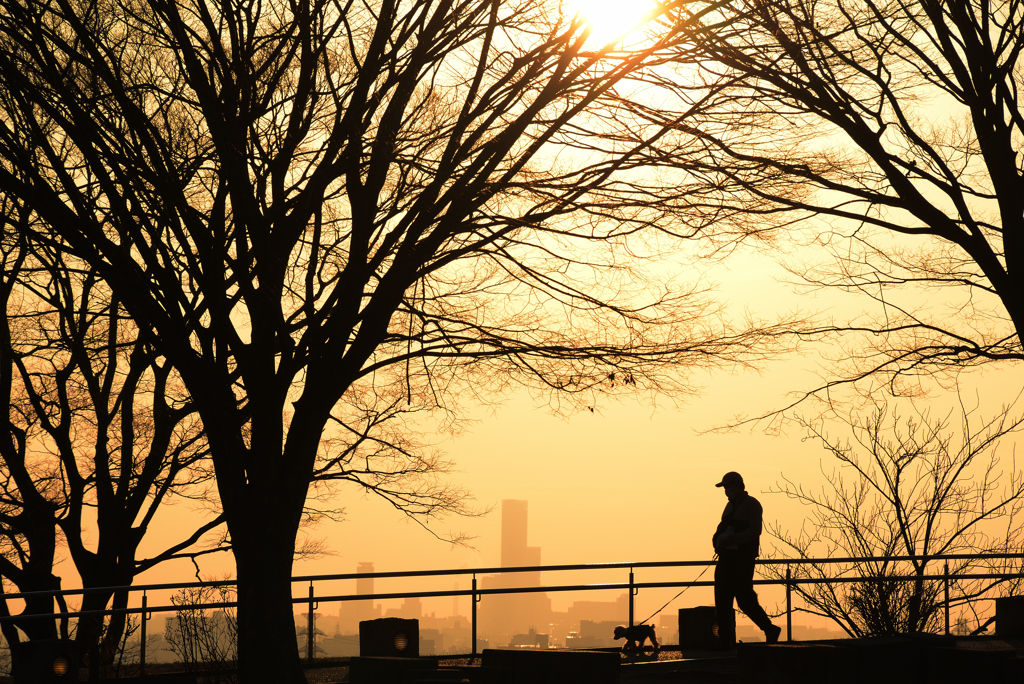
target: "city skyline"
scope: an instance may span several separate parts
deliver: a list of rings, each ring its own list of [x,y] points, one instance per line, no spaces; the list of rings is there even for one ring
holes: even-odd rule
[[[627,594],[621,593],[614,598],[604,600],[580,592],[565,611],[554,611],[545,593],[482,596],[481,616],[478,628],[478,650],[487,646],[551,648],[605,648],[617,645],[612,637],[613,626],[627,623]],[[382,617],[396,617],[418,620],[421,634],[421,654],[461,653],[470,651],[470,618],[453,608],[452,614],[438,616],[436,611],[428,613],[422,598],[382,601],[350,601],[338,603],[338,614],[333,614],[329,608],[317,613],[317,618],[325,655],[358,655],[359,622]],[[542,548],[529,545],[529,501],[505,499],[501,501],[501,567],[529,567],[541,564]],[[480,589],[503,587],[541,587],[541,573],[530,572],[483,576]],[[644,622],[655,624],[664,643],[678,643],[678,608],[666,606]],[[798,625],[796,634],[805,638],[836,638],[838,630]],[[738,631],[740,638],[750,641],[763,640],[763,634],[742,624]],[[357,594],[373,593],[375,584],[372,578],[355,580]],[[372,562],[357,562],[356,573],[371,573],[375,570]],[[296,613],[297,628],[302,631],[306,615]]]

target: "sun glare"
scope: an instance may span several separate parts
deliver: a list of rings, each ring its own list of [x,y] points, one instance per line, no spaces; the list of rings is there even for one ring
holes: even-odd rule
[[[577,10],[590,24],[593,32],[590,41],[603,45],[621,40],[641,25],[646,14],[655,7],[655,0],[569,0],[569,4]]]

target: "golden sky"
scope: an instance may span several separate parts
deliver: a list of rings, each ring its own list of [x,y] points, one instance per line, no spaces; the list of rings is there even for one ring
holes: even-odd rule
[[[804,440],[798,427],[775,437],[752,428],[730,433],[701,434],[739,414],[751,415],[784,405],[788,393],[814,386],[820,359],[810,354],[770,364],[762,373],[716,374],[703,377],[704,393],[675,405],[667,396],[654,406],[629,399],[605,402],[595,413],[584,410],[567,417],[553,415],[522,392],[494,411],[480,409],[466,432],[457,438],[438,433],[436,443],[456,464],[453,482],[470,490],[480,508],[494,507],[491,514],[477,518],[451,518],[432,524],[439,533],[463,532],[473,537],[470,547],[451,547],[404,518],[388,504],[351,488],[342,491],[348,519],[309,530],[309,535],[325,538],[333,555],[296,563],[296,574],[355,572],[358,562],[373,562],[377,571],[487,567],[499,566],[501,499],[529,501],[529,545],[540,547],[543,564],[596,563],[710,559],[710,538],[726,501],[722,491],[714,486],[726,471],[738,470],[765,509],[765,520],[795,531],[806,518],[807,510],[779,495],[765,492],[784,477],[813,487],[822,481],[821,467],[832,467],[819,443]],[[771,259],[746,256],[711,274],[721,285],[722,298],[737,312],[747,310],[765,316],[799,307],[816,310],[846,306],[827,297],[798,297],[775,280],[786,275]],[[1022,384],[1019,369],[1004,366],[969,378],[989,410],[1014,399]],[[612,10],[630,3],[574,0],[601,21],[600,32],[627,22]],[[192,579],[195,568],[181,561],[140,577],[139,583]],[[651,591],[638,596],[638,620],[661,604],[676,591]],[[229,555],[202,559],[202,573],[210,578],[232,573]],[[614,600],[616,594],[553,595],[556,610],[577,599]],[[169,531],[180,529],[188,511],[180,506],[164,515],[160,523]],[[672,607],[711,604],[710,591],[689,593]],[[638,581],[672,578],[691,579],[697,572],[638,573]],[[427,611],[450,612],[451,599],[425,603]],[[616,576],[573,577],[572,581],[626,581],[621,572]],[[468,587],[468,580],[445,579],[436,588]],[[770,551],[771,541],[764,535],[761,549]],[[1009,456],[1014,444],[1006,443],[1001,451]],[[545,582],[569,581],[549,574]],[[938,405],[950,399],[938,396]]]
[[[438,433],[435,444],[457,463],[452,481],[470,490],[480,508],[494,507],[490,514],[479,518],[451,518],[432,524],[439,533],[464,532],[474,537],[471,548],[453,548],[407,520],[387,503],[350,488],[341,491],[348,519],[309,530],[309,535],[325,538],[333,555],[297,562],[295,574],[354,573],[358,562],[373,562],[377,571],[494,567],[500,565],[500,501],[507,498],[529,501],[529,545],[541,547],[542,564],[598,563],[710,559],[710,538],[725,504],[724,492],[714,486],[726,471],[737,470],[765,509],[765,520],[795,531],[806,518],[807,510],[780,495],[765,492],[783,477],[811,486],[821,482],[822,461],[832,467],[819,443],[804,440],[798,427],[776,437],[751,428],[729,433],[700,434],[740,413],[748,415],[780,406],[790,391],[811,387],[818,358],[813,355],[789,359],[767,366],[762,373],[722,373],[704,377],[705,392],[675,406],[669,397],[652,406],[632,400],[607,401],[593,413],[583,410],[566,417],[553,415],[522,392],[494,411],[481,409],[467,431],[457,438]],[[782,273],[765,259],[750,258],[716,275],[732,306],[764,312],[791,307],[798,299],[772,280]],[[1013,399],[1015,388],[1021,388],[1020,373],[1006,367],[972,376],[988,408]],[[195,568],[183,560],[147,574],[138,583],[192,580]],[[546,574],[544,583],[625,582],[629,575],[620,571],[602,575]],[[637,597],[637,619],[641,619],[675,595],[675,590],[649,590]],[[585,594],[553,594],[553,608],[563,610],[574,600],[614,600],[620,592],[592,592]],[[223,554],[199,562],[205,578],[232,573],[230,557]],[[637,581],[693,579],[697,570],[645,571],[638,571]],[[710,590],[692,590],[670,608],[712,604]],[[162,518],[167,530],[179,529],[187,510],[179,505]],[[451,599],[426,600],[425,611],[448,615],[454,608]],[[447,578],[421,588],[467,589],[470,580]],[[406,585],[381,583],[376,590],[412,590]],[[335,585],[327,593],[350,593],[355,587]],[[781,592],[766,594],[767,603],[781,600]],[[806,301],[807,308],[819,308],[831,302]],[[761,549],[770,551],[771,541],[764,534]],[[1005,444],[1001,452],[1009,456],[1013,444]],[[468,615],[468,600],[458,610]],[[938,394],[937,405],[950,400]]]

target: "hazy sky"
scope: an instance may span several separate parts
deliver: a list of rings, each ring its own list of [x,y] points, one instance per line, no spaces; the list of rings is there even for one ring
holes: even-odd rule
[[[382,501],[366,497],[353,488],[341,491],[348,520],[307,531],[327,540],[333,555],[296,564],[296,574],[354,572],[358,562],[371,561],[379,571],[498,566],[499,562],[501,499],[526,499],[529,503],[529,545],[541,547],[543,564],[710,559],[710,537],[726,501],[714,484],[729,470],[739,471],[765,508],[765,519],[795,530],[806,519],[806,510],[780,496],[762,493],[784,476],[812,487],[821,481],[822,448],[795,429],[778,437],[751,430],[725,434],[697,434],[741,414],[753,414],[782,405],[788,392],[811,387],[820,359],[811,355],[769,365],[763,373],[723,374],[702,377],[705,392],[677,406],[667,397],[655,407],[631,400],[606,402],[594,413],[585,410],[564,418],[552,415],[523,392],[492,413],[481,410],[467,432],[458,438],[437,434],[436,443],[457,463],[453,481],[472,492],[480,508],[495,507],[489,516],[466,519],[451,518],[433,525],[439,533],[464,532],[474,537],[471,548],[454,548],[432,537]],[[744,259],[712,274],[722,285],[722,296],[738,312],[745,309],[764,315],[798,306],[819,310],[837,305],[828,299],[798,298],[773,280],[784,272],[767,259]],[[990,407],[1012,399],[1022,384],[1019,370],[1007,367],[972,378]],[[188,562],[175,563],[141,578],[140,582],[190,579],[195,571]],[[675,592],[649,592],[638,597],[638,620],[654,609]],[[201,560],[202,573],[212,577],[232,572],[229,556]],[[180,506],[161,517],[162,530],[180,530],[188,509]],[[557,609],[576,599],[614,600],[616,593],[553,596]],[[676,607],[710,604],[710,594],[687,594]],[[427,611],[449,612],[451,600],[428,603]],[[621,574],[572,581],[626,581]],[[640,572],[638,581],[661,579],[665,574]],[[689,579],[697,572],[675,573],[674,577]],[[445,580],[438,588],[451,589],[455,581]],[[1012,445],[1005,444],[1002,453],[1010,455]],[[762,549],[772,545],[762,538]],[[546,581],[564,581],[548,575]]]
[[[739,470],[755,494],[778,480],[781,473],[794,474],[807,468],[816,469],[820,449],[795,438],[774,438],[758,434],[694,435],[694,428],[709,427],[771,382],[771,377],[723,377],[707,395],[678,410],[667,405],[656,410],[634,402],[612,403],[593,414],[585,410],[565,420],[533,406],[528,396],[518,396],[493,415],[484,414],[467,435],[440,444],[458,466],[453,481],[470,489],[480,507],[495,507],[489,515],[479,518],[450,518],[433,525],[439,532],[460,531],[473,535],[472,548],[452,548],[405,519],[384,502],[348,489],[346,522],[321,525],[308,533],[326,539],[335,555],[296,564],[296,574],[354,572],[358,562],[371,561],[379,571],[499,566],[501,499],[526,499],[529,503],[529,545],[541,547],[543,564],[558,564],[710,559],[710,538],[726,501],[721,489],[714,487],[726,470]],[[759,495],[766,510],[766,520],[797,519],[789,502]],[[614,600],[616,591],[597,594],[554,596],[556,609],[575,599]],[[230,573],[229,558],[201,560],[205,575]],[[182,562],[157,574],[187,581],[194,569]],[[623,571],[614,576],[575,577],[574,582],[620,582],[629,579]],[[640,575],[638,581],[661,579],[663,575]],[[447,612],[450,600],[434,610]],[[548,576],[547,581],[564,582],[560,576]],[[452,589],[452,580],[437,588]]]
[[[439,533],[464,532],[474,537],[471,548],[452,548],[409,521],[381,500],[366,497],[353,487],[340,492],[348,520],[309,529],[309,535],[326,538],[333,555],[296,563],[296,574],[353,573],[358,562],[373,562],[377,571],[489,567],[499,566],[501,499],[526,499],[529,503],[529,545],[541,547],[543,564],[597,563],[710,559],[710,538],[726,501],[721,489],[713,486],[727,470],[738,470],[764,506],[766,523],[778,522],[795,531],[806,518],[807,510],[781,496],[763,493],[784,476],[810,486],[820,483],[823,449],[795,428],[782,436],[768,436],[754,429],[725,434],[697,434],[738,414],[751,414],[781,405],[788,392],[811,386],[819,359],[812,354],[769,365],[763,373],[718,374],[704,377],[705,392],[676,407],[668,397],[654,407],[630,400],[606,402],[594,413],[584,410],[567,417],[554,416],[522,392],[493,412],[481,410],[464,435],[454,438],[438,434],[435,441],[457,465],[452,480],[472,492],[480,508],[495,507],[491,514],[478,518],[451,518],[432,525]],[[782,272],[755,258],[743,267],[718,272],[723,293],[735,307],[764,311],[791,306],[795,298],[771,280]],[[1018,373],[1007,366],[974,377],[990,407],[1013,399],[1012,392],[1023,385]],[[195,568],[183,561],[141,577],[139,583],[191,579]],[[579,576],[545,575],[545,583],[627,582],[628,574],[622,572]],[[676,592],[644,591],[637,599],[637,618],[642,620]],[[614,600],[621,592],[552,595],[555,609],[564,609],[573,600]],[[205,577],[231,573],[230,557],[223,554],[200,561]],[[638,571],[637,581],[695,578],[697,571]],[[712,604],[710,590],[688,592],[671,608]],[[453,606],[450,598],[426,602],[426,612],[451,613]],[[187,510],[179,505],[161,524],[178,530]],[[429,586],[437,589],[468,588],[469,580],[442,579]],[[351,583],[317,591],[351,593]],[[819,309],[830,302],[806,300],[806,307]],[[392,584],[379,584],[377,589],[409,590]],[[949,400],[949,396],[936,395],[937,405]],[[762,537],[762,549],[770,549],[771,541]],[[468,599],[458,609],[468,615]],[[1009,456],[1012,445],[1007,443],[1001,452]]]
[[[373,562],[377,571],[499,566],[501,499],[526,499],[529,503],[529,545],[541,547],[543,564],[710,559],[710,537],[726,501],[721,489],[714,486],[726,470],[739,470],[755,494],[778,480],[781,474],[816,468],[820,449],[793,436],[776,438],[749,431],[732,434],[697,435],[741,412],[749,413],[775,406],[802,376],[805,387],[813,378],[799,371],[804,362],[789,360],[761,375],[753,373],[701,376],[707,390],[677,406],[666,396],[655,407],[633,399],[607,400],[592,413],[584,409],[567,417],[554,415],[523,392],[495,410],[480,410],[463,436],[436,435],[436,444],[457,464],[451,480],[471,491],[478,507],[495,509],[481,518],[450,518],[432,525],[439,533],[464,532],[474,537],[471,548],[455,548],[436,539],[381,500],[366,496],[353,487],[341,490],[347,521],[321,525],[307,532],[326,539],[334,555],[296,564],[296,574],[354,572],[358,562]],[[720,273],[727,293],[759,293],[733,303],[739,306],[764,305],[776,290],[767,269],[752,267]],[[146,574],[139,582],[188,581],[196,570],[183,560]],[[189,515],[185,504],[167,510],[155,535],[181,530]],[[199,560],[204,577],[232,573],[230,558],[223,554]],[[761,496],[768,520],[780,519],[793,505]],[[572,599],[614,600],[614,593],[555,597],[556,609]],[[572,580],[591,582],[625,581],[627,577],[595,577]]]

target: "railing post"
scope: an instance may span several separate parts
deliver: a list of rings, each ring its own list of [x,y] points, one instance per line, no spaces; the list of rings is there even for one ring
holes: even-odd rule
[[[147,611],[147,595],[144,590],[141,600],[141,606],[142,610],[140,624],[140,659],[139,664],[140,668],[139,673],[140,676],[145,676],[146,660],[147,622],[149,618]]]
[[[945,628],[945,633],[948,637],[950,633],[950,608],[949,585],[949,574],[948,561],[944,561],[944,575],[943,579],[944,591],[944,606]]]
[[[633,626],[634,622],[634,598],[635,594],[634,585],[634,573],[632,568],[630,568],[629,579],[629,589],[628,612],[628,622],[629,626]]]
[[[477,579],[475,573],[472,578],[471,595],[471,637],[472,645],[471,654],[474,659],[477,655],[477,604],[479,600],[477,593]]]
[[[791,565],[787,563],[786,568],[786,624],[787,642],[792,641],[792,616],[791,593],[792,586],[791,583]]]
[[[314,588],[312,580],[309,585],[308,596],[307,640],[307,661],[312,662],[314,658],[314,628],[315,630],[314,617],[315,604],[314,599]]]

